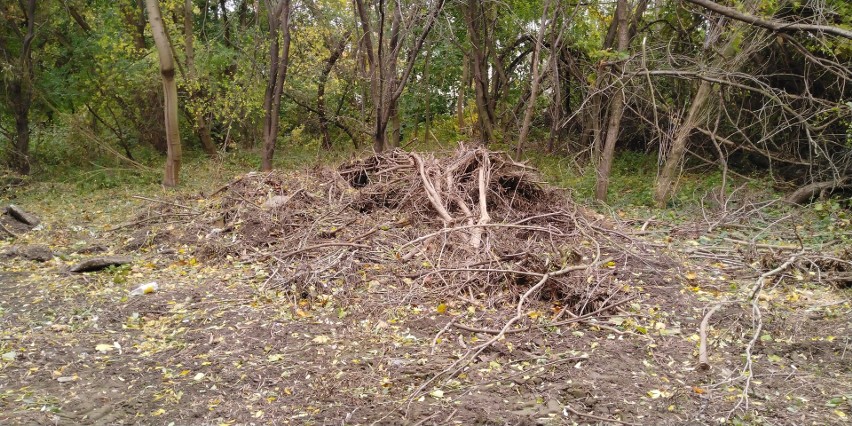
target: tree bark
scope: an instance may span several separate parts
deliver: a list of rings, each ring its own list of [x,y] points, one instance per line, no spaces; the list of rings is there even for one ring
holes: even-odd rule
[[[425,91],[424,98],[424,125],[425,133],[424,140],[428,140],[431,132],[431,100],[430,77],[430,60],[432,52],[431,49],[427,49],[424,66],[423,89]]]
[[[547,17],[549,1],[545,1],[543,5],[543,10],[539,25],[539,30],[534,48],[531,67],[531,81],[530,96],[526,108],[516,148],[515,155],[519,158],[523,151],[529,131],[534,111],[540,81],[539,68],[539,64],[541,53],[544,34],[547,26]]]
[[[695,127],[703,120],[706,110],[705,105],[709,97],[712,85],[706,81],[702,81],[695,95],[685,118],[678,126],[663,164],[655,187],[654,198],[657,207],[664,207],[674,188],[674,182],[680,170],[682,160],[686,152],[686,144],[690,135]]]
[[[818,193],[822,191],[839,189],[852,188],[852,177],[847,176],[847,177],[836,180],[810,183],[810,184],[803,186],[788,195],[785,199],[786,202],[794,204],[803,204],[807,202],[811,199]]]
[[[481,13],[479,0],[469,0],[465,12],[465,18],[468,29],[468,35],[471,45],[471,57],[470,61],[477,111],[477,120],[482,142],[486,145],[495,141],[494,130],[494,116],[489,107],[489,82],[486,70],[486,48],[481,36]]]
[[[597,166],[595,195],[597,200],[606,202],[609,182],[616,144],[620,133],[620,124],[625,105],[624,93],[622,87],[616,87],[611,98],[608,125],[600,159]],[[627,0],[619,0],[616,8],[617,34],[618,44],[617,48],[619,52],[626,52],[629,46],[628,9]],[[620,78],[623,70],[623,65],[619,62],[613,66],[613,73]]]
[[[5,90],[8,94],[7,101],[14,117],[15,125],[15,131],[11,154],[9,159],[11,168],[22,175],[30,174],[29,143],[30,139],[29,116],[33,95],[33,83],[34,75],[32,55],[32,44],[35,38],[35,22],[36,0],[28,0],[19,2],[26,30],[21,36],[22,37],[20,50],[17,55],[17,61],[11,67],[11,76],[5,83]],[[13,57],[5,40],[0,40],[0,53],[9,58]],[[19,22],[8,22],[9,26],[17,27]]]
[[[466,89],[469,85],[470,75],[470,66],[469,64],[470,60],[468,55],[466,52],[463,56],[462,73],[462,78],[459,85],[456,110],[459,132],[463,132],[465,127],[465,119],[464,115],[466,99]]]
[[[185,0],[184,5],[184,36],[187,76],[190,83],[196,82],[196,75],[194,63],[194,44],[193,21],[193,7],[192,0]],[[212,139],[203,111],[192,111],[195,120],[199,138],[203,149],[210,158],[217,158],[217,149]],[[194,96],[193,89],[190,89],[190,96]],[[194,83],[189,86],[194,87]]]
[[[178,104],[177,87],[175,79],[175,65],[170,42],[166,33],[159,6],[158,0],[146,0],[149,20],[158,54],[164,93],[164,110],[167,145],[167,157],[163,185],[167,187],[173,187],[179,184],[179,176],[182,155],[178,117]]]
[[[707,119],[708,115],[713,106],[707,104],[714,84],[708,79],[702,79],[686,115],[675,131],[669,150],[663,161],[655,187],[654,196],[655,204],[660,208],[664,207],[674,191],[676,178],[680,171],[686,151],[686,146],[689,137],[694,129]],[[722,45],[713,65],[718,68],[723,68],[733,73],[739,71],[740,67],[749,57],[748,51],[739,48],[739,38],[729,35],[727,42]],[[734,21],[731,25],[721,24],[707,34],[722,34],[726,29],[732,33],[736,32],[738,26],[745,25]],[[707,45],[708,50],[713,46]]]
[[[328,126],[329,121],[327,117],[325,99],[325,89],[328,78],[333,68],[345,49],[349,41],[350,33],[346,32],[343,36],[333,48],[324,66],[319,79],[317,89],[317,108],[319,119],[319,124],[322,137],[322,145],[324,149],[329,150],[333,147]]]
[[[283,0],[274,4],[272,0],[267,0],[267,5],[269,17],[270,55],[270,62],[269,77],[267,82],[263,105],[265,113],[263,132],[263,138],[264,142],[262,158],[262,171],[268,171],[272,170],[272,161],[278,134],[280,119],[279,113],[284,82],[286,78],[289,62],[290,36],[290,0]],[[281,32],[281,40],[278,39]]]
[[[394,1],[394,7],[390,30],[391,34],[386,40],[384,30],[386,23],[386,9],[384,0],[379,0],[376,8],[379,15],[378,20],[377,37],[374,43],[370,17],[363,0],[355,0],[355,13],[362,29],[362,42],[368,61],[371,93],[375,115],[373,135],[375,152],[382,152],[388,147],[386,131],[395,110],[397,102],[405,87],[424,42],[444,5],[445,0],[435,0],[424,16],[407,16],[403,19],[399,0]],[[405,36],[411,34],[411,31],[401,32],[401,24],[413,21],[423,21],[422,30],[409,48],[401,72],[397,71],[400,52]],[[420,10],[418,7],[410,10]]]
[[[736,9],[722,5],[710,0],[686,0],[687,2],[692,3],[727,17],[776,32],[805,32],[824,33],[846,38],[852,40],[852,31],[838,27],[822,25],[808,24],[803,24],[792,22],[786,22],[763,18],[739,11]]]

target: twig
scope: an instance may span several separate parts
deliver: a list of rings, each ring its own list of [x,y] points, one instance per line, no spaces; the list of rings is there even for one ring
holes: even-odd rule
[[[479,227],[502,227],[546,232],[557,235],[565,235],[560,233],[556,233],[549,229],[540,226],[520,225],[516,223],[489,223],[487,224],[463,225],[450,228],[445,228],[422,236],[408,242],[400,246],[399,250],[441,234],[465,230],[470,228]]]
[[[723,240],[733,243],[756,247],[759,248],[763,248],[783,250],[794,250],[799,248],[795,246],[758,243],[729,238],[725,237]]]
[[[340,246],[360,248],[371,248],[367,245],[353,243],[343,242],[331,242],[329,243],[324,243],[310,246],[300,249],[291,251],[275,258],[280,259],[284,259],[304,252],[322,248]]]
[[[132,198],[158,203],[183,208],[189,210],[191,210],[196,213],[191,207],[171,202],[144,197],[144,196],[133,195]]]
[[[486,349],[505,336],[513,324],[520,320],[524,317],[524,307],[528,298],[542,287],[550,278],[567,274],[573,271],[588,269],[596,264],[609,262],[609,258],[600,262],[596,261],[586,265],[576,265],[567,267],[551,273],[545,273],[537,283],[526,291],[521,297],[516,307],[515,315],[505,323],[501,329],[492,338],[472,349],[462,356],[447,368],[431,377],[419,386],[415,391],[411,393],[407,399],[409,405],[414,398],[430,384],[434,382],[446,374],[450,377],[454,376],[458,373],[478,356]]]
[[[762,319],[758,296],[768,278],[773,276],[785,270],[795,262],[799,256],[803,254],[804,250],[790,256],[790,258],[775,269],[765,272],[758,277],[755,287],[750,297],[752,310],[753,322],[755,324],[753,336],[747,345],[745,351],[745,364],[741,372],[741,376],[745,378],[745,382],[741,394],[740,398],[737,403],[729,413],[729,418],[743,403],[748,410],[749,399],[748,394],[753,377],[752,360],[752,353],[761,333],[763,324]]]
[[[632,423],[614,419],[588,414],[582,413],[572,409],[569,405],[565,404],[563,411],[563,415],[567,416],[566,411],[582,417],[588,418],[604,422],[608,422],[620,424],[625,425],[638,426],[640,425],[636,423]]]
[[[796,261],[798,257],[804,253],[804,250],[803,250],[790,256],[787,261],[782,264],[776,268],[770,271],[764,273],[760,275],[756,282],[755,287],[750,297],[754,301],[763,287],[765,282],[768,278],[786,270],[790,266]]]
[[[711,316],[723,305],[717,304],[705,315],[700,325],[699,333],[700,335],[699,360],[699,368],[703,370],[707,370],[711,367],[708,361],[707,348],[707,327]]]
[[[15,238],[15,239],[19,237],[17,234],[11,231],[4,226],[0,222],[0,231],[2,231],[6,233],[13,238]]]
[[[128,227],[138,225],[155,220],[170,216],[196,216],[200,213],[164,213],[160,214],[132,222],[121,224],[115,227],[109,229],[105,232],[112,232]]]
[[[434,337],[431,344],[430,355],[434,354],[435,349],[437,342],[441,335],[447,331],[461,316],[456,316],[451,319]]]
[[[476,333],[493,334],[498,334],[502,330],[492,329],[487,329],[477,328],[465,325],[466,324],[452,324],[452,326],[464,330]],[[528,331],[531,327],[520,329],[507,330],[504,334],[511,334],[515,333]]]
[[[600,313],[613,308],[620,306],[629,302],[639,297],[635,295],[622,300],[603,307],[589,313],[579,316],[565,320],[553,323],[547,324],[547,326],[558,326],[573,323],[580,322],[584,322],[588,319]]]

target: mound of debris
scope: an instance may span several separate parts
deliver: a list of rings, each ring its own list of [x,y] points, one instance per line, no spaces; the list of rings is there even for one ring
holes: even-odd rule
[[[207,209],[199,212],[177,202],[161,202],[137,222],[152,228],[157,222],[182,223],[171,227],[171,238],[196,245],[200,259],[214,259],[228,256],[268,265],[269,273],[261,288],[292,291],[295,297],[307,297],[325,288],[383,284],[395,289],[403,297],[412,297],[414,287],[491,306],[518,306],[538,300],[560,307],[555,318],[581,318],[608,310],[632,298],[625,279],[650,284],[660,277],[659,271],[668,267],[668,261],[609,221],[574,203],[566,191],[543,184],[535,168],[514,161],[503,153],[463,146],[444,157],[396,150],[343,164],[337,168],[318,168],[306,175],[277,172],[245,174],[211,194]]]

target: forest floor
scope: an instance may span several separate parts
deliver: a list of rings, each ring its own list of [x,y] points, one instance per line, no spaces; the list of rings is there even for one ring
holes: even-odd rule
[[[792,208],[737,193],[723,202],[674,213],[627,207],[615,210],[577,206],[550,189],[527,195],[529,204],[516,204],[514,193],[494,201],[492,224],[481,237],[491,252],[482,263],[473,237],[449,236],[442,221],[419,193],[423,179],[413,161],[409,177],[382,180],[382,192],[359,180],[360,171],[397,173],[408,164],[399,158],[389,158],[286,173],[231,175],[222,170],[187,170],[188,183],[176,191],[163,191],[152,185],[81,192],[69,183],[31,183],[1,195],[43,220],[35,229],[18,228],[7,214],[0,221],[18,236],[0,241],[0,424],[489,424],[848,424],[852,415],[852,275],[849,212],[830,202],[819,208]],[[131,264],[85,273],[69,273],[70,265],[105,253],[131,256]],[[158,291],[131,297],[130,290],[155,280]],[[472,176],[488,162],[480,151],[466,173]],[[38,246],[51,252],[40,261],[21,253]],[[699,361],[701,334],[707,336],[707,365]],[[543,214],[537,196],[558,207]],[[520,185],[507,177],[500,184],[518,193]]]

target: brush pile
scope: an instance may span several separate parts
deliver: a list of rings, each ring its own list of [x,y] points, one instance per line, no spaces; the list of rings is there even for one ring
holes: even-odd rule
[[[629,296],[629,282],[652,284],[669,262],[604,218],[573,203],[567,192],[542,183],[536,170],[499,152],[461,146],[455,152],[440,157],[397,150],[345,163],[337,168],[318,168],[306,174],[248,173],[209,195],[206,210],[187,214],[180,204],[161,204],[141,219],[147,228],[158,222],[178,218],[181,242],[194,244],[203,260],[229,256],[269,266],[262,289],[292,292],[295,297],[306,297],[335,288],[352,288],[365,285],[385,285],[405,303],[431,292],[445,298],[455,297],[479,305],[501,307],[524,299],[551,303],[562,308],[560,314],[577,317],[597,312]]]

